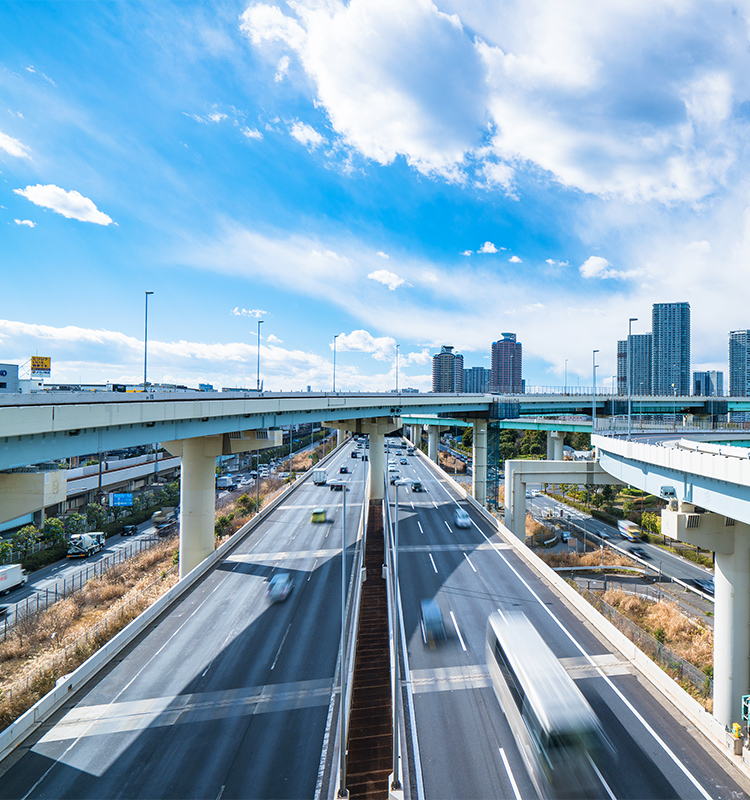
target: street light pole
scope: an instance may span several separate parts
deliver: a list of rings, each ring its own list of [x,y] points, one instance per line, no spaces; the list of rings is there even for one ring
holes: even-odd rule
[[[146,392],[147,380],[147,346],[148,334],[147,336],[148,328],[148,297],[154,293],[153,291],[145,291],[145,306],[144,329],[144,372],[143,391]]]
[[[626,349],[626,376],[627,384],[628,406],[627,434],[628,441],[631,439],[631,411],[632,407],[631,392],[631,379],[632,365],[631,346],[632,324],[633,321],[637,321],[637,318],[629,318],[628,337]]]
[[[333,385],[332,390],[334,394],[336,391],[336,385],[335,381],[336,371],[336,340],[340,334],[338,334],[333,336]]]
[[[395,383],[396,395],[399,391],[399,351],[400,345],[397,343],[395,346],[396,351],[395,366]]]
[[[564,389],[564,393],[567,394],[567,371],[568,359],[565,359],[565,368]]]
[[[260,342],[261,340],[260,327],[264,320],[258,319],[257,326],[257,390],[260,394]]]
[[[592,434],[594,434],[596,429],[596,368],[597,368],[595,355],[600,351],[596,349],[592,351],[592,373],[593,377],[592,400]]]

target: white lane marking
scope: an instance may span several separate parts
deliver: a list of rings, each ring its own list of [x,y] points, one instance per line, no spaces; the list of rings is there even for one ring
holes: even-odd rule
[[[542,609],[547,612],[550,617],[576,648],[595,669],[599,675],[654,739],[678,768],[688,779],[706,800],[712,800],[711,796],[706,792],[690,771],[686,768],[667,744],[614,684],[596,663],[592,657],[565,627],[529,584],[511,564],[505,556],[481,529],[476,526],[482,535],[498,554],[508,567],[536,600]]]
[[[444,520],[444,523],[448,529],[450,533],[454,533],[453,532],[448,522]]]
[[[280,644],[273,662],[270,669],[273,670],[275,667],[281,650],[289,632],[292,623],[290,622],[287,628]]]
[[[588,759],[590,763],[600,780],[608,795],[611,800],[617,800],[615,795],[610,788],[606,782],[597,766],[590,757]]]
[[[457,624],[453,611],[451,611],[450,616],[451,618],[462,648],[465,653],[467,649]]]
[[[309,582],[310,578],[311,578],[313,573],[314,573],[315,568],[318,559],[316,558],[313,565],[308,577],[307,581]]]
[[[216,800],[221,800],[221,798],[223,794],[225,789],[225,785],[222,785],[218,794]]]
[[[516,800],[523,800],[520,793],[505,752],[503,748],[499,748],[499,752],[503,761],[506,771],[514,793]]]
[[[438,570],[435,564],[432,554],[429,554],[429,557],[431,562],[435,573],[438,574]]]
[[[433,500],[432,502],[434,507],[437,509],[439,508],[436,502]]]
[[[410,504],[413,510],[415,509],[415,507],[413,501],[410,501]]]
[[[420,522],[418,521],[417,520],[417,524],[421,533],[424,533],[423,529]]]
[[[466,553],[463,553],[463,554],[473,571],[476,573],[477,571],[475,567]]]

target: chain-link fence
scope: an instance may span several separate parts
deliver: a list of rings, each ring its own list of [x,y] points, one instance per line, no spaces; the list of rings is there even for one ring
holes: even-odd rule
[[[77,573],[56,583],[51,587],[37,590],[34,594],[12,606],[8,606],[2,624],[0,640],[4,641],[14,626],[17,619],[42,611],[56,602],[81,589],[90,579],[100,576],[112,567],[129,559],[142,551],[150,549],[168,537],[154,535],[136,539],[112,551],[98,561],[87,565]],[[175,524],[174,530],[168,531],[168,535],[175,535],[177,528]]]
[[[695,666],[677,654],[638,626],[613,607],[608,604],[598,595],[582,586],[577,586],[578,591],[585,597],[587,601],[601,613],[625,635],[658,664],[679,680],[686,680],[706,697],[713,697],[713,683],[712,679]]]

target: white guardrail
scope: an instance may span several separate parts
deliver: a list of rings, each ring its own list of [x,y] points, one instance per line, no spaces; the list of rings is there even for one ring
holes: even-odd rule
[[[439,478],[445,480],[489,522],[494,526],[501,539],[512,548],[519,557],[561,595],[564,600],[590,624],[657,689],[667,697],[680,712],[698,728],[723,756],[750,778],[750,767],[744,763],[741,756],[736,756],[728,749],[725,732],[722,725],[692,697],[673,680],[652,660],[591,605],[509,530],[473,498],[460,484],[419,451],[418,455],[424,459]]]
[[[272,511],[313,474],[311,469],[287,488],[202,562],[131,622],[127,626],[71,673],[58,679],[55,687],[8,727],[0,733],[0,761],[4,758],[22,741],[32,733],[53,713],[159,616],[227,555]],[[323,464],[335,454],[334,450],[318,463]]]

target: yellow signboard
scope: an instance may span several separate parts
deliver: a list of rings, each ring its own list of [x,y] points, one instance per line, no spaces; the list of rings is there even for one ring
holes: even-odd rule
[[[49,376],[51,372],[51,357],[31,356],[31,373],[38,375],[45,375]]]

